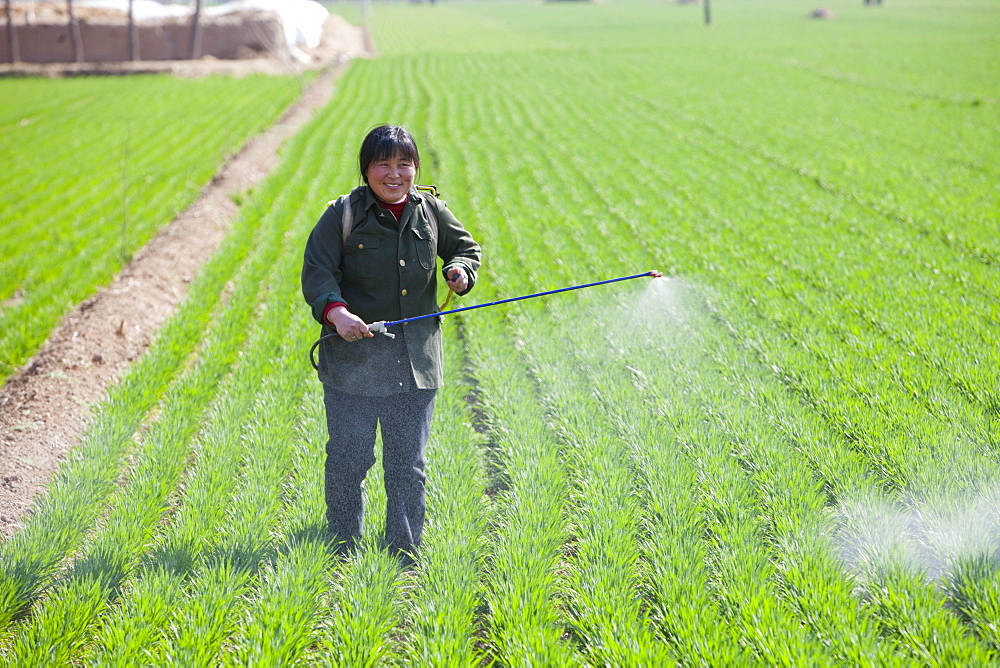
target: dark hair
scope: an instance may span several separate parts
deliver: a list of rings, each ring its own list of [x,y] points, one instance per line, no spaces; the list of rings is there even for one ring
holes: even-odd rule
[[[409,132],[401,126],[385,125],[380,125],[369,131],[362,144],[359,154],[359,165],[362,179],[367,183],[367,168],[375,162],[388,159],[398,155],[412,162],[415,169],[419,169],[419,154],[415,141]]]

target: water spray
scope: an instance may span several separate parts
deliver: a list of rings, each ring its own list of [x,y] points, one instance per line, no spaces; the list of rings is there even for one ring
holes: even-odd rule
[[[409,318],[391,321],[379,321],[368,325],[368,331],[374,334],[379,333],[394,339],[396,335],[388,331],[390,327],[434,317],[440,317],[446,315],[538,297],[574,290],[645,277],[662,278],[663,274],[655,269],[643,273],[541,292],[501,300],[422,315]],[[323,340],[339,335],[335,333],[331,333],[323,336],[314,343],[310,351],[310,359],[314,368],[318,368],[314,355],[315,350]]]

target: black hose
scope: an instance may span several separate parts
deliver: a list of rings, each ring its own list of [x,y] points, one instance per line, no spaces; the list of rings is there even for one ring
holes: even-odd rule
[[[311,348],[309,353],[310,361],[314,369],[318,371],[318,364],[315,359],[315,351],[322,341],[340,335],[336,332],[324,335],[315,341]]]

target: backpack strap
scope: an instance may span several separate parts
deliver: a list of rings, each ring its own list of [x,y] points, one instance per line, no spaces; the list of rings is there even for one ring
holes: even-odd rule
[[[343,204],[342,215],[342,242],[345,243],[353,228],[353,213],[351,209],[349,199],[350,193],[341,196],[333,200],[328,200],[327,205],[328,208],[337,204]]]
[[[436,186],[430,185],[417,185],[416,189],[424,196],[422,201],[423,207],[427,216],[430,221],[436,237],[438,225],[437,213],[434,206],[428,203],[428,197],[438,198],[439,196]]]
[[[352,230],[353,224],[353,211],[349,200],[350,194],[346,194],[339,197],[337,201],[343,203],[342,224],[342,243],[346,244],[347,239]]]

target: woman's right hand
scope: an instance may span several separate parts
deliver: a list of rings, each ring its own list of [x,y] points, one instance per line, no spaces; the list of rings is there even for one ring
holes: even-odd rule
[[[336,306],[329,311],[327,315],[327,321],[336,328],[338,334],[346,341],[351,342],[360,340],[363,338],[371,338],[375,335],[369,332],[367,324],[360,318],[352,313],[345,306]]]

